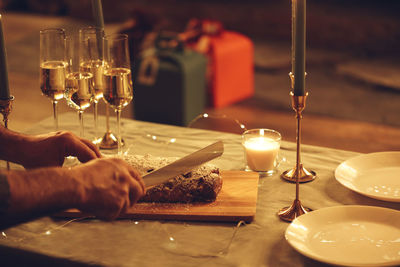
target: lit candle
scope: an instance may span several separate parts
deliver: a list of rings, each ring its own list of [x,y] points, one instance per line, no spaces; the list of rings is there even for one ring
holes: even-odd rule
[[[271,138],[265,137],[252,137],[254,138],[247,139],[244,143],[245,153],[248,167],[252,170],[257,171],[265,172],[273,170],[275,167],[275,161],[277,157],[279,151],[280,145],[277,141]]]
[[[0,14],[0,99],[5,100],[10,99],[9,84],[8,79],[8,75],[7,58],[5,44],[3,30],[2,21],[2,17]]]
[[[92,6],[93,16],[95,20],[95,26],[99,28],[104,29],[104,20],[103,16],[102,5],[101,0],[92,0]]]
[[[294,80],[293,89],[294,95],[299,96],[305,95],[305,65],[306,43],[306,0],[292,0],[292,72],[294,76]]]

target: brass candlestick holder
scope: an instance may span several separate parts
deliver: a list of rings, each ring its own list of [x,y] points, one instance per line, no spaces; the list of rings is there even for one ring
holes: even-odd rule
[[[283,220],[291,222],[297,217],[310,211],[310,209],[303,207],[300,201],[299,196],[299,185],[300,181],[305,182],[314,180],[316,176],[316,172],[306,170],[303,166],[300,155],[301,151],[300,147],[301,141],[301,126],[302,112],[305,107],[306,100],[308,93],[303,96],[295,96],[293,92],[290,92],[292,103],[292,107],[296,114],[297,127],[296,132],[296,143],[297,147],[296,156],[296,166],[292,169],[286,171],[280,176],[284,179],[291,182],[296,182],[296,197],[294,201],[290,207],[283,208],[278,212],[278,216]]]
[[[12,108],[12,104],[14,100],[14,96],[10,96],[9,99],[0,99],[0,112],[3,116],[4,127],[7,128],[8,128],[8,117],[11,112]],[[10,164],[7,160],[7,169],[10,170]]]
[[[289,182],[296,183],[297,181],[297,175],[299,178],[299,183],[303,183],[313,181],[316,177],[316,173],[313,171],[309,171],[302,166],[300,166],[301,159],[300,158],[301,131],[301,126],[302,112],[304,109],[306,104],[306,100],[308,93],[304,96],[295,96],[293,92],[290,92],[293,110],[296,112],[297,126],[296,136],[297,150],[297,159],[296,166],[292,169],[286,171],[282,173],[281,178]],[[291,82],[291,88],[294,88],[294,76],[292,72],[290,72],[289,75]],[[297,171],[300,171],[298,176]],[[304,74],[307,76],[307,73]]]

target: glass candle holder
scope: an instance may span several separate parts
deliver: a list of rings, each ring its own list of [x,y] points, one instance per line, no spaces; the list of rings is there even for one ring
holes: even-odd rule
[[[264,176],[269,176],[275,173],[279,163],[278,157],[280,148],[281,137],[280,133],[274,130],[268,129],[253,129],[245,131],[242,135],[242,143],[244,150],[246,164],[245,171],[255,171],[260,173]]]

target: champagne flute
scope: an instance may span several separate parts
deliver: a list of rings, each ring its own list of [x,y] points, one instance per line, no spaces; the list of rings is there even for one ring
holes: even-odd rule
[[[53,113],[55,128],[56,132],[58,129],[58,121],[57,102],[63,98],[65,89],[65,82],[66,68],[68,64],[66,60],[66,41],[65,29],[55,28],[50,29],[45,29],[40,31],[40,86],[42,93],[52,101],[53,107]]]
[[[104,87],[102,74],[103,74],[104,63],[103,58],[103,44],[104,30],[101,28],[95,27],[86,27],[79,30],[80,39],[82,44],[82,59],[80,65],[80,70],[83,72],[88,72],[93,75],[94,87],[93,109],[94,113],[94,136],[95,134],[94,143],[98,144],[102,141],[98,137],[98,104],[100,99],[103,98],[103,93]]]
[[[118,154],[120,154],[122,144],[121,139],[121,125],[120,120],[122,108],[126,107],[131,101],[133,97],[133,91],[128,43],[128,36],[125,34],[113,34],[104,36],[104,54],[103,58],[105,62],[103,74],[104,87],[103,98],[115,111],[117,116],[117,132]]]
[[[83,112],[88,108],[89,108],[94,99],[93,88],[93,74],[85,71],[81,71],[80,67],[82,62],[83,42],[81,42],[79,36],[78,35],[70,37],[67,37],[67,54],[68,62],[67,73],[65,83],[66,90],[65,91],[65,97],[69,106],[77,110],[80,124],[80,136],[84,138],[84,133]]]

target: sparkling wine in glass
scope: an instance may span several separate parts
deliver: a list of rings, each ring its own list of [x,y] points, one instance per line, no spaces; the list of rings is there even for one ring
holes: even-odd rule
[[[86,27],[81,29],[80,29],[79,33],[82,46],[82,59],[80,65],[80,71],[85,72],[90,72],[93,76],[93,88],[94,96],[93,100],[94,120],[94,136],[95,134],[94,143],[97,144],[102,141],[98,137],[98,104],[100,99],[103,98],[104,85],[103,80],[104,61],[103,60],[103,42],[104,32],[102,28],[94,27]]]
[[[105,67],[103,73],[104,88],[103,97],[106,102],[115,110],[117,117],[117,128],[118,150],[119,155],[121,152],[121,125],[120,120],[121,114],[121,110],[131,102],[133,97],[133,91],[128,44],[128,36],[124,34],[112,34],[104,36],[104,55]]]
[[[106,86],[105,89],[106,94],[104,95],[105,99],[110,106],[116,110],[121,110],[128,105],[131,101],[133,97],[131,70],[127,68],[110,68],[104,71],[104,78]]]
[[[77,110],[79,118],[80,126],[80,136],[84,138],[84,132],[83,113],[86,109],[90,107],[93,101],[94,97],[93,89],[94,85],[93,74],[86,71],[82,71],[80,67],[82,60],[83,45],[78,35],[67,38],[67,53],[69,62],[65,82],[65,97],[69,106]]]
[[[40,31],[40,86],[42,93],[52,101],[53,107],[53,113],[55,128],[55,130],[58,130],[58,121],[57,102],[63,98],[65,90],[65,85],[66,69],[68,65],[66,58],[66,37],[64,29],[53,28],[55,29],[46,29]]]

